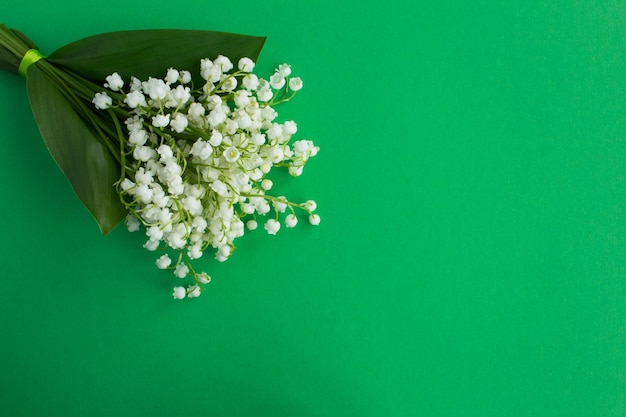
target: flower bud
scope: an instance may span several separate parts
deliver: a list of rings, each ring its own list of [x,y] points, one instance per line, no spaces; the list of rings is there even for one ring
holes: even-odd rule
[[[181,286],[178,286],[173,288],[173,298],[176,299],[181,299],[185,298],[186,294],[186,292],[185,288]]]
[[[264,227],[268,234],[275,235],[276,235],[280,228],[280,224],[277,220],[273,219],[269,219],[265,224]]]
[[[167,269],[170,265],[171,264],[171,260],[167,254],[163,254],[160,258],[157,259],[156,264],[159,269]]]
[[[296,226],[298,221],[297,217],[293,214],[288,214],[285,219],[285,223],[286,227],[291,228],[295,227]]]
[[[114,73],[106,77],[106,81],[108,81],[103,85],[107,88],[108,88],[113,91],[118,91],[123,87],[124,83],[124,82],[121,77],[117,72]]]
[[[238,69],[244,72],[249,72],[253,71],[255,64],[251,59],[247,57],[244,57],[239,60],[238,65]]]
[[[94,105],[97,109],[104,110],[109,108],[112,104],[112,98],[107,95],[105,91],[101,93],[96,93],[92,101]]]

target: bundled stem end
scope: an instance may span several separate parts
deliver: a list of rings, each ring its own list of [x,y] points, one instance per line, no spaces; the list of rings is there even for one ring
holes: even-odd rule
[[[0,24],[0,69],[9,72],[16,74],[19,74],[19,68],[23,58],[27,51],[31,49],[38,49],[35,43],[22,33],[14,29],[10,29],[5,24]]]

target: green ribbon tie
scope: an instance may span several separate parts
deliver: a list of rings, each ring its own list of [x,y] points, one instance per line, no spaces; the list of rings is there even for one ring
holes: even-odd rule
[[[27,71],[30,66],[38,61],[44,57],[40,51],[36,49],[30,49],[24,55],[19,66],[19,72],[23,77],[27,78]]]

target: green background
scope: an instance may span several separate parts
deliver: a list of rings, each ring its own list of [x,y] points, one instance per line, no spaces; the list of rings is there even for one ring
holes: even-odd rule
[[[626,416],[626,3],[619,1],[538,1],[519,6],[507,1],[264,2],[164,1],[55,2],[10,0],[3,6],[2,21],[28,34],[45,54],[82,37],[115,30],[149,28],[205,29],[269,36],[257,68],[260,75],[287,61],[306,84],[297,99],[278,108],[282,120],[296,119],[300,136],[313,140],[322,148],[300,178],[282,181],[279,189],[294,200],[317,199],[322,222],[317,229],[305,224],[270,237],[262,230],[244,235],[233,258],[222,265],[206,255],[201,261],[214,279],[200,299],[177,302],[170,297],[177,278],[154,267],[154,255],[142,249],[143,238],[120,227],[104,238],[47,153],[30,112],[23,78],[0,73],[0,179],[2,224],[0,286],[0,416]]]

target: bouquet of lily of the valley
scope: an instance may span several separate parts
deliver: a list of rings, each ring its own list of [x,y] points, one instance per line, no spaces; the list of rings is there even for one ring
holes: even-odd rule
[[[211,278],[194,267],[194,261],[210,250],[220,262],[229,259],[235,248],[234,240],[249,230],[257,229],[260,219],[267,233],[276,234],[282,226],[295,227],[301,212],[313,226],[319,224],[315,200],[295,203],[273,192],[273,184],[267,175],[273,167],[284,167],[292,176],[299,176],[309,158],[316,155],[318,148],[309,140],[293,138],[298,128],[294,121],[279,122],[275,106],[291,99],[302,86],[302,79],[291,75],[291,67],[283,63],[266,80],[252,73],[265,38],[206,31],[154,30],[116,32],[94,36],[69,44],[45,58],[29,38],[0,24],[0,68],[26,76],[28,94],[33,112],[46,146],[71,183],[75,193],[95,218],[104,235],[124,220],[129,231],[143,230],[146,235],[145,249],[162,252],[155,257],[157,268],[171,270],[176,277],[192,279],[189,284],[174,286],[173,298],[198,297]]]

